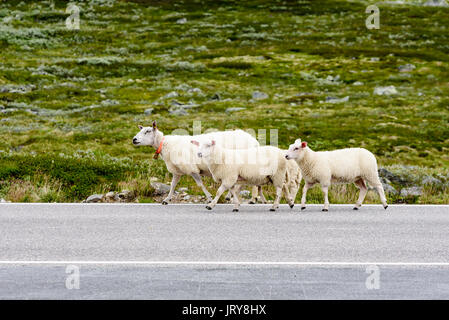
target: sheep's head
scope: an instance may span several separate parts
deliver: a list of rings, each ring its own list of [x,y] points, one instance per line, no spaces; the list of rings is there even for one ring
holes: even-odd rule
[[[139,125],[140,132],[135,135],[132,141],[134,145],[144,145],[142,146],[154,145],[155,138],[157,130],[158,130],[157,126],[156,121],[154,121],[151,127],[146,127]]]
[[[214,147],[216,144],[215,140],[212,140],[200,142],[193,140],[190,142],[199,148],[197,153],[198,157],[203,158],[208,158],[212,154]]]
[[[307,142],[303,141],[300,140],[302,139],[297,139],[294,144],[290,145],[285,157],[289,160],[290,159],[295,159],[300,160],[303,158],[305,151],[307,147]]]

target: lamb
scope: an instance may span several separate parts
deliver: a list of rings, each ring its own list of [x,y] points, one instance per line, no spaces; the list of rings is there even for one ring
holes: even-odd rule
[[[237,185],[242,183],[251,185],[260,186],[271,182],[276,188],[276,198],[270,211],[274,211],[278,208],[287,172],[287,162],[285,158],[285,152],[273,146],[266,146],[237,150],[227,149],[220,146],[215,140],[201,141],[192,140],[191,143],[199,147],[198,152],[198,157],[205,160],[214,180],[221,184],[217,191],[216,196],[211,203],[206,206],[210,211],[217,203],[222,194],[227,190],[231,190],[233,197],[234,207],[233,211],[239,211],[239,201],[236,191],[238,189]],[[291,208],[294,204],[289,194],[288,188],[285,188],[287,200]]]
[[[297,139],[294,144],[290,145],[286,155],[286,159],[293,159],[298,163],[305,181],[301,202],[301,210],[305,210],[306,197],[307,191],[318,182],[321,185],[324,196],[324,207],[322,211],[328,211],[329,207],[328,193],[328,189],[332,183],[354,183],[360,190],[359,197],[355,205],[354,210],[358,210],[362,204],[367,192],[366,181],[378,191],[382,203],[385,209],[388,207],[383,187],[378,176],[377,163],[375,156],[368,150],[361,148],[350,148],[331,151],[317,152],[313,151],[307,146],[307,142]]]
[[[203,184],[201,176],[207,175],[211,175],[205,162],[200,160],[196,155],[196,151],[194,146],[189,143],[192,138],[199,140],[214,139],[218,143],[229,148],[242,149],[259,146],[259,142],[249,134],[241,130],[214,132],[196,136],[168,135],[164,136],[163,132],[159,130],[155,121],[154,121],[151,127],[144,127],[139,125],[140,132],[132,139],[133,144],[137,146],[151,146],[156,149],[155,158],[160,154],[166,165],[168,171],[173,175],[168,196],[162,202],[162,204],[168,204],[172,198],[177,184],[183,175],[190,175],[205,194],[209,203],[212,199],[211,195]],[[253,197],[252,201],[256,202],[255,198],[258,192],[257,187],[253,187]]]

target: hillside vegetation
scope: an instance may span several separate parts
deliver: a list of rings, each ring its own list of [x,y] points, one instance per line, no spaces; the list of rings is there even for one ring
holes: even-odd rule
[[[266,130],[277,129],[279,147],[286,148],[299,137],[307,141],[313,150],[329,150],[348,147],[365,147],[376,155],[381,166],[404,180],[388,181],[398,192],[389,194],[389,202],[434,203],[449,203],[449,8],[422,6],[418,0],[403,4],[377,3],[380,10],[380,29],[367,29],[365,25],[367,1],[262,1],[205,1],[80,1],[80,30],[68,30],[65,25],[67,1],[11,1],[0,1],[0,197],[10,201],[81,201],[93,193],[130,190],[138,201],[149,202],[157,200],[151,181],[168,183],[171,179],[162,160],[152,160],[153,148],[132,146],[131,139],[138,132],[137,125],[157,120],[161,130],[167,135],[176,129],[184,129],[191,133],[194,121],[201,121],[201,128]],[[335,186],[331,195],[330,202],[354,202],[357,197],[354,186]],[[178,187],[187,187],[190,195],[201,195],[201,191],[190,177],[183,177]],[[422,195],[400,195],[401,187],[422,187]],[[375,88],[393,86],[396,92],[390,95],[376,95]],[[315,187],[309,197],[311,202],[322,202],[321,191]],[[376,193],[370,191],[367,202],[378,202]],[[206,178],[210,190],[215,193],[217,185]]]

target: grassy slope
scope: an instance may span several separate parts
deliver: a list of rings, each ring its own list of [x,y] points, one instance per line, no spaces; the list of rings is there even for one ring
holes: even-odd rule
[[[81,4],[81,31],[71,31],[64,28],[66,2],[56,0],[54,9],[44,2],[1,1],[0,6],[0,86],[35,85],[24,93],[0,92],[0,104],[6,112],[0,115],[0,196],[19,201],[78,201],[94,192],[127,187],[136,189],[142,200],[150,196],[149,177],[157,177],[163,181],[170,181],[163,162],[150,160],[149,149],[132,147],[130,140],[137,131],[136,125],[156,119],[166,134],[179,127],[191,131],[193,120],[202,121],[202,128],[230,129],[234,128],[279,129],[279,146],[285,148],[299,136],[315,150],[360,146],[368,148],[377,155],[382,166],[402,164],[426,167],[422,171],[448,178],[449,164],[449,35],[445,21],[449,21],[449,10],[409,5],[380,5],[381,29],[367,31],[365,24],[367,3],[358,1],[164,1],[91,1]],[[161,98],[172,90],[181,94],[175,99],[182,102],[194,101],[198,106],[184,116],[169,115],[170,100]],[[448,203],[448,188],[428,193],[417,201]],[[400,94],[394,96],[373,96],[374,87],[394,85]],[[251,93],[257,90],[269,94],[269,100],[251,102]],[[348,102],[336,104],[322,103],[328,97],[350,97]],[[407,73],[398,72],[398,65],[413,63],[417,69]],[[183,178],[180,185],[188,186],[195,194],[200,192],[189,178]],[[185,85],[200,88],[202,93],[183,91]],[[243,111],[224,113],[229,107],[245,107]],[[350,193],[351,199],[336,196],[333,201],[353,201],[354,195]],[[216,93],[227,101],[211,101],[210,97]],[[324,80],[329,76],[341,78],[337,84]],[[310,198],[319,202],[320,192],[316,189]],[[154,107],[153,116],[145,116],[143,110]],[[175,23],[181,18],[187,18],[186,24]],[[353,86],[356,81],[364,82],[362,86]]]

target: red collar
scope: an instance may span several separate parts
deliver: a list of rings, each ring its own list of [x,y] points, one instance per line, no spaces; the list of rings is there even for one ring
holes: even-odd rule
[[[153,157],[154,159],[158,159],[158,157],[162,150],[164,139],[166,137],[162,137],[162,139],[157,150],[156,151]]]

